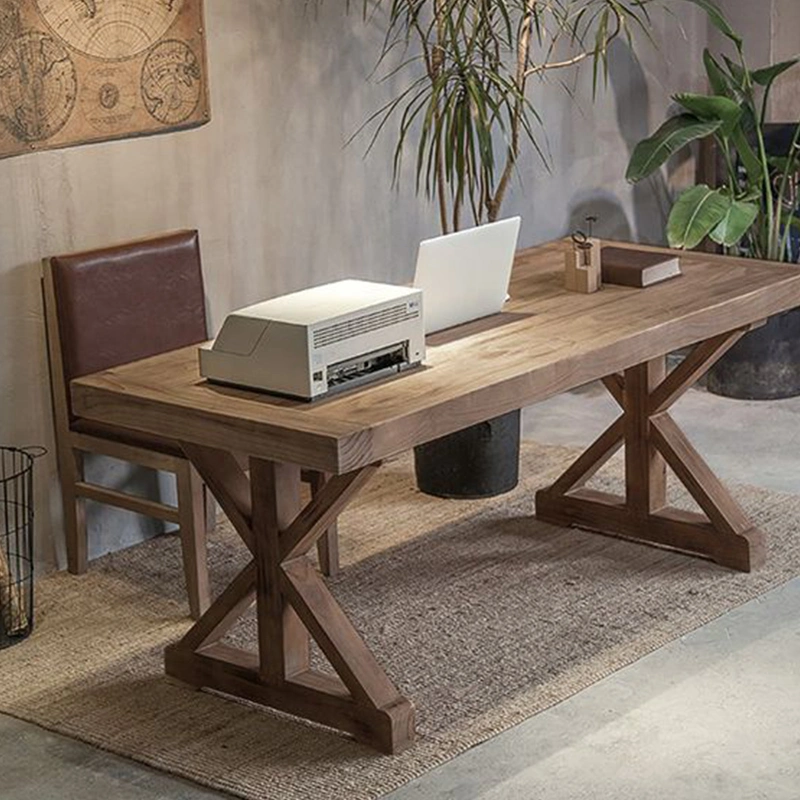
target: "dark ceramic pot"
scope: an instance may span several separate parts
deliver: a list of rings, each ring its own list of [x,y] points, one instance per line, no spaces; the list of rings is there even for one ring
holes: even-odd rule
[[[800,308],[771,318],[765,325],[748,333],[712,367],[707,376],[707,387],[712,393],[732,398],[757,400],[778,399],[800,395]]]
[[[439,497],[465,499],[493,497],[509,491],[517,485],[519,476],[520,432],[521,411],[517,410],[416,447],[414,451],[417,485],[422,492]]]

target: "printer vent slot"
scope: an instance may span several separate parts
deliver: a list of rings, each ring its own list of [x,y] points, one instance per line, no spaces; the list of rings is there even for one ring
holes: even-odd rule
[[[411,309],[406,302],[394,306],[337,323],[313,331],[313,347],[317,349],[374,331],[378,330],[419,317],[420,311],[418,306]]]

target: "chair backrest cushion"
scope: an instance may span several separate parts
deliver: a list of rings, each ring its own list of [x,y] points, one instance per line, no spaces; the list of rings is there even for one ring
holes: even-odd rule
[[[65,381],[84,375],[164,352],[204,341],[207,337],[203,283],[197,231],[183,231],[145,240],[81,253],[52,257],[50,263],[52,272]]]

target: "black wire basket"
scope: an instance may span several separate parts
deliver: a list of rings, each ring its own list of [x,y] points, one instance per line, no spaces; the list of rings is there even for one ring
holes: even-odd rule
[[[34,619],[33,513],[33,471],[34,459],[45,452],[39,448],[26,448],[0,447],[0,650],[24,639],[32,632]]]

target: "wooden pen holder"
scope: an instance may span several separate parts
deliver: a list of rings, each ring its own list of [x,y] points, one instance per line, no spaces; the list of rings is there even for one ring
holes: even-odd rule
[[[593,293],[601,287],[601,247],[600,240],[595,238],[588,238],[580,245],[572,243],[565,252],[565,288],[570,291],[585,293]]]

